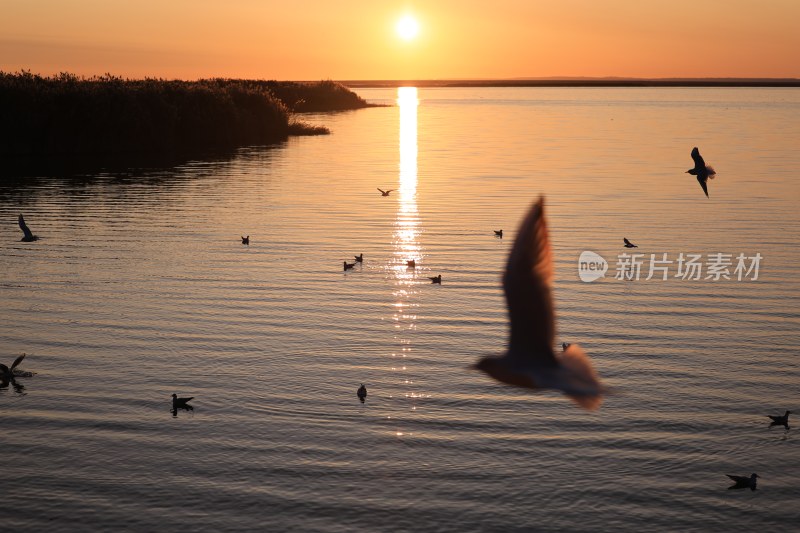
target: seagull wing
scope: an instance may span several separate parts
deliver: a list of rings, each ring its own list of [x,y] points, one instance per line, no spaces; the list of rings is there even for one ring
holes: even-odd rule
[[[511,335],[509,346],[509,353],[532,358],[539,365],[556,367],[558,364],[552,349],[555,335],[555,320],[551,287],[554,274],[552,254],[544,212],[544,201],[542,197],[532,207],[520,226],[503,277],[503,286],[510,317]]]
[[[695,164],[695,168],[701,169],[705,169],[705,163],[697,147],[694,147],[691,153],[691,156]]]
[[[382,194],[386,194],[386,191],[381,190],[383,189],[377,188],[377,190],[379,190]]]
[[[705,176],[697,175],[697,180],[701,186],[706,196],[709,197],[707,186],[707,176]]]
[[[33,235],[31,231],[28,227],[25,222],[22,214],[20,214],[18,220],[19,225],[24,234],[26,239],[32,239]]]
[[[26,354],[24,353],[14,360],[10,368],[13,371],[22,361],[25,358]]]

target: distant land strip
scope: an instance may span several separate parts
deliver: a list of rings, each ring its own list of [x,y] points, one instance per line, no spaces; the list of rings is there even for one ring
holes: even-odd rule
[[[674,78],[656,79],[622,78],[543,78],[529,79],[481,79],[441,80],[339,80],[341,84],[351,88],[386,88],[407,86],[422,87],[765,87],[800,87],[800,79],[796,78]]]

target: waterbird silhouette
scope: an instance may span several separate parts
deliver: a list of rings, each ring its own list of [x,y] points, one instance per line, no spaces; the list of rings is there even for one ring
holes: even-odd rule
[[[367,390],[364,384],[362,383],[357,391],[357,395],[361,402],[364,403],[365,399],[367,396]]]
[[[244,245],[249,245],[249,234],[248,236],[242,236],[241,238],[243,246]]]
[[[707,186],[707,179],[714,179],[716,173],[713,167],[706,165],[697,147],[694,147],[691,153],[691,156],[695,163],[695,167],[685,172],[696,176],[697,181],[699,182],[706,196],[709,197]]]
[[[33,234],[25,222],[22,214],[20,214],[18,218],[18,223],[21,230],[23,231],[24,235],[20,242],[32,242],[38,240],[39,238],[38,236]]]
[[[736,489],[749,488],[753,491],[755,491],[757,487],[757,478],[760,478],[756,473],[752,473],[749,477],[744,476],[726,475],[728,477],[733,481],[734,481],[734,485],[727,487],[730,489]]]
[[[562,351],[566,351],[569,346],[571,345],[570,343],[562,342]]]
[[[630,242],[627,238],[623,238],[624,243],[624,247],[629,248],[638,248],[638,246]]]
[[[602,402],[602,397],[605,392],[588,356],[578,345],[572,344],[556,356],[553,349],[555,333],[555,314],[551,287],[554,274],[553,260],[544,211],[544,199],[542,196],[532,207],[521,224],[508,259],[503,279],[503,286],[510,318],[510,338],[505,355],[483,357],[473,367],[486,373],[500,382],[536,390],[549,389],[559,390],[583,408],[596,409]]]
[[[10,367],[0,363],[0,378],[5,379],[13,379],[16,377],[30,377],[34,374],[31,372],[16,370],[16,368],[22,361],[26,356],[25,352],[14,360]]]
[[[363,253],[357,256],[353,256],[355,257],[355,261],[361,263],[363,262]]]
[[[376,189],[379,190],[382,196],[389,196],[392,191],[393,193],[394,189],[390,189],[385,191],[379,188]]]
[[[436,276],[428,278],[431,280],[432,284],[439,284],[441,285],[442,278],[441,274]]]
[[[174,392],[172,395],[172,406],[173,410],[181,409],[185,409],[190,410],[194,408],[190,405],[187,403],[194,398],[192,397],[187,397],[179,398]]]
[[[355,264],[356,263],[348,263],[345,261],[343,261],[343,271],[346,271],[354,268]]]
[[[415,260],[408,260],[407,263],[407,267],[410,268],[415,268],[416,266]]]
[[[788,422],[789,416],[791,413],[791,411],[787,410],[784,415],[767,415],[772,421],[770,427],[778,425],[783,425],[787,429],[789,429]]]
[[[503,231],[502,229],[500,230],[494,230],[494,232],[495,236],[501,238],[502,240],[503,235]]]

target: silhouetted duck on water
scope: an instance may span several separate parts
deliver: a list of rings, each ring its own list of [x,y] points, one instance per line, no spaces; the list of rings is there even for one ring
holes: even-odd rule
[[[407,267],[410,268],[415,268],[416,266],[415,260],[408,260],[407,263]]]
[[[757,478],[760,478],[756,473],[752,473],[750,477],[730,475],[725,474],[728,477],[733,481],[734,481],[734,485],[730,485],[729,489],[736,489],[749,488],[753,491],[755,491],[757,487]]]
[[[367,397],[367,390],[364,384],[363,385],[362,383],[357,391],[357,395],[359,399],[360,399],[362,403],[364,402],[366,397]]]
[[[363,253],[355,257],[355,261],[359,263],[363,263]]]
[[[494,235],[502,239],[503,237],[503,231],[502,229],[500,230],[494,230]]]
[[[487,356],[480,359],[474,367],[500,382],[535,390],[552,389],[559,390],[582,407],[593,410],[600,405],[605,392],[587,354],[576,344],[569,345],[563,352],[555,353],[554,349],[556,329],[552,290],[554,273],[553,258],[544,211],[544,199],[540,198],[532,207],[521,224],[508,258],[503,280],[503,286],[510,319],[510,338],[507,350],[503,356]]]
[[[243,246],[244,245],[248,245],[250,244],[249,235],[247,236],[242,236],[241,238]]]
[[[194,398],[190,397],[179,398],[174,392],[172,395],[172,406],[173,410],[181,409],[185,409],[190,410],[194,408],[187,403]]]
[[[441,286],[442,276],[440,275],[436,275],[438,276],[430,277],[428,278],[431,280],[432,284],[440,284]]]
[[[767,415],[772,421],[770,427],[777,425],[783,425],[787,429],[789,429],[788,422],[789,416],[791,413],[791,411],[787,410],[784,415]]]
[[[385,191],[379,188],[376,189],[379,190],[381,194],[381,195],[385,197],[390,195],[390,193],[394,191],[394,189],[390,189]]]
[[[629,241],[627,238],[623,238],[624,243],[624,247],[629,248],[638,248],[638,246]]]
[[[345,271],[353,269],[355,265],[355,263],[347,263],[345,260],[343,263],[343,270]]]
[[[26,224],[22,214],[20,214],[18,218],[19,227],[23,231],[24,235],[20,242],[31,242],[36,241],[40,238],[36,235],[34,235]]]
[[[691,156],[695,163],[695,167],[686,171],[686,172],[696,176],[697,180],[701,186],[706,196],[709,197],[707,186],[707,179],[714,179],[716,173],[713,167],[706,165],[697,147],[694,147],[691,153]]]

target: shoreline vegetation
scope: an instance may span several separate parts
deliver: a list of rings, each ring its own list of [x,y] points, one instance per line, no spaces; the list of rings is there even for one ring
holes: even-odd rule
[[[173,161],[229,152],[239,147],[271,144],[284,141],[290,136],[329,134],[328,128],[304,123],[296,117],[297,113],[351,110],[375,106],[368,103],[342,84],[328,80],[317,82],[292,82],[217,78],[192,81],[154,79],[126,79],[109,75],[86,78],[67,73],[46,77],[26,71],[11,73],[0,72],[0,155],[19,170],[28,167],[47,167],[58,169],[62,163],[68,166],[117,166],[147,164],[152,161]]]

